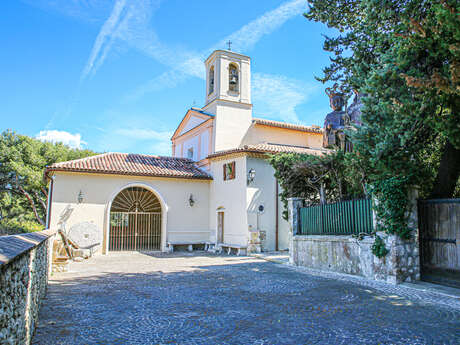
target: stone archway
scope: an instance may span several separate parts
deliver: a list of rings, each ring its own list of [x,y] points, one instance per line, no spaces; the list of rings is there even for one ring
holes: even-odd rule
[[[162,207],[159,198],[151,191],[145,188],[138,186],[131,186],[120,191],[113,200],[110,207],[109,228],[109,236],[108,247],[109,251],[127,251],[150,250],[161,250],[162,242]]]

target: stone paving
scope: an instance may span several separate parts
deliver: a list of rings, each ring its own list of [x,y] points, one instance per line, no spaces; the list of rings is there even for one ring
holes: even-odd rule
[[[40,311],[39,322],[33,344],[53,345],[104,344],[310,344],[460,344],[460,310],[455,303],[449,305],[436,303],[431,299],[424,300],[422,291],[413,296],[404,289],[367,286],[356,282],[317,275],[252,257],[217,256],[200,253],[149,254],[123,253],[96,257],[84,262],[72,264],[69,272],[55,274],[51,280],[47,296]]]

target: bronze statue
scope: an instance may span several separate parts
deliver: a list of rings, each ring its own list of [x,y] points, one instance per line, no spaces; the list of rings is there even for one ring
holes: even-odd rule
[[[333,91],[332,92],[330,88],[326,88],[326,93],[329,97],[330,101],[330,105],[333,111],[326,116],[324,124],[323,146],[328,148],[333,147],[341,147],[340,143],[343,131],[345,125],[343,116],[347,113],[342,110],[344,106],[344,95]]]
[[[326,116],[324,124],[323,143],[323,147],[328,148],[337,148],[347,152],[352,152],[352,143],[346,138],[345,130],[354,128],[354,126],[361,124],[361,107],[362,105],[359,98],[359,94],[355,91],[355,97],[353,102],[349,109],[343,110],[345,103],[345,97],[344,93],[334,91],[327,87],[326,92],[330,100],[330,105],[333,111]]]

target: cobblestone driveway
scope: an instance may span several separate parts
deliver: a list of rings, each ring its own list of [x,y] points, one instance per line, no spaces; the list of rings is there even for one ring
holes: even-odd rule
[[[46,345],[59,344],[71,345],[84,344],[315,344],[460,344],[460,312],[457,308],[429,303],[421,299],[394,294],[394,288],[388,293],[352,282],[316,276],[255,258],[215,256],[202,254],[151,255],[136,253],[130,254],[124,253],[97,257],[82,263],[74,263],[70,272],[55,274],[40,312],[39,324],[33,343]]]

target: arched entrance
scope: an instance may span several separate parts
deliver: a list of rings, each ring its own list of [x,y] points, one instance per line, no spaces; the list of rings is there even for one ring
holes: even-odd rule
[[[156,195],[147,189],[140,187],[128,187],[120,192],[111,203],[110,214],[109,251],[155,250],[161,250],[161,235],[162,221],[161,204]]]

